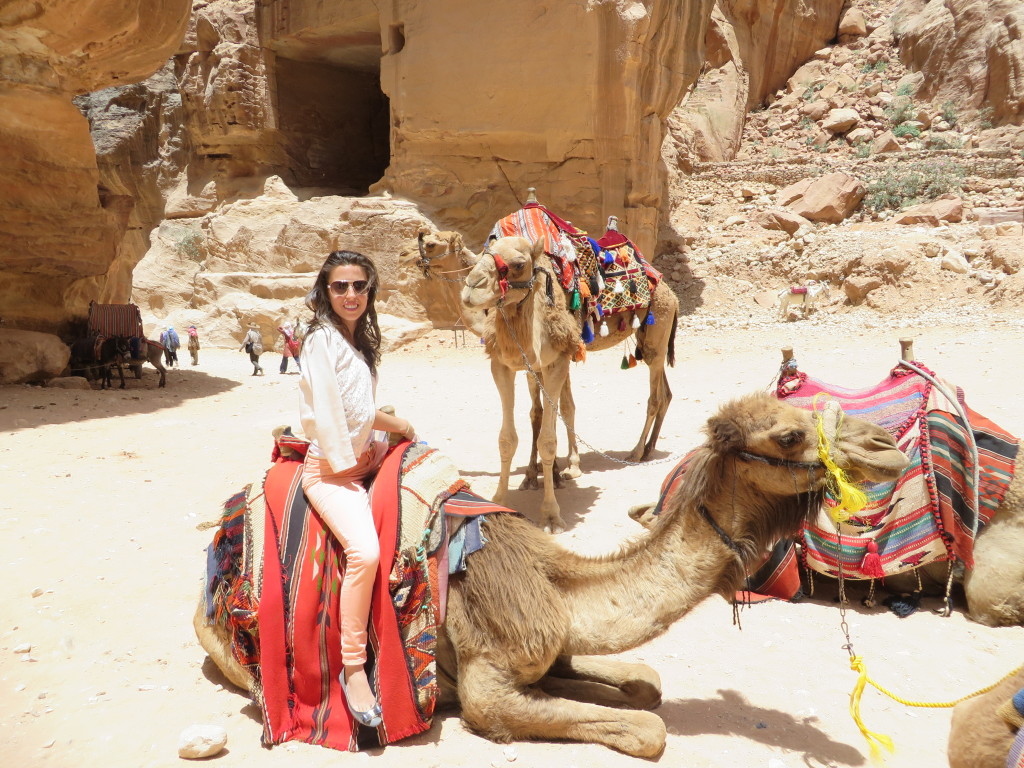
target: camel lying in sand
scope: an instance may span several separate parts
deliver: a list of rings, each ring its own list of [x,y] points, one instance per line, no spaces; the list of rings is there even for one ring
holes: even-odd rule
[[[774,541],[795,534],[816,504],[825,480],[813,414],[759,393],[726,404],[706,425],[707,441],[695,454],[652,529],[608,556],[587,557],[566,549],[519,516],[498,514],[485,520],[487,545],[469,557],[465,575],[450,580],[446,619],[438,636],[437,661],[442,703],[458,704],[467,727],[494,741],[563,740],[598,743],[637,757],[656,757],[665,746],[666,730],[662,719],[649,711],[661,702],[660,677],[649,667],[600,657],[637,647],[665,632],[671,624],[712,594],[731,598]],[[884,429],[849,417],[832,437],[832,458],[854,479],[893,480],[908,462]],[[231,680],[246,686],[246,671],[232,658],[226,637],[207,622],[201,604],[195,618],[196,632],[211,658]]]
[[[950,768],[1004,768],[1007,764],[1007,757],[1017,731],[1000,713],[1000,709],[1010,706],[1011,697],[1024,688],[1024,669],[1020,669],[1016,674],[1001,682],[992,690],[982,695],[961,703],[954,708],[947,751]]]
[[[468,309],[488,311],[483,338],[502,405],[502,422],[499,434],[500,474],[494,501],[502,504],[507,492],[512,460],[519,441],[514,424],[514,381],[516,372],[530,367],[537,375],[527,377],[533,401],[531,415],[535,436],[527,469],[527,482],[536,472],[533,449],[539,454],[544,493],[540,509],[544,529],[556,533],[564,528],[555,496],[554,464],[556,451],[556,421],[560,412],[552,405],[559,402],[569,435],[569,466],[561,475],[574,478],[580,475],[574,432],[575,407],[568,387],[569,365],[581,346],[579,319],[569,310],[566,296],[553,276],[557,274],[541,240],[533,243],[522,237],[505,237],[492,241],[465,279],[461,301]],[[650,308],[655,323],[634,328],[628,318],[605,336],[597,335],[585,348],[596,351],[612,347],[635,334],[643,361],[648,365],[650,389],[644,425],[639,440],[626,460],[635,462],[648,459],[654,449],[672,396],[664,366],[673,364],[678,300],[671,288],[662,280],[653,291]],[[546,397],[538,391],[542,385]]]

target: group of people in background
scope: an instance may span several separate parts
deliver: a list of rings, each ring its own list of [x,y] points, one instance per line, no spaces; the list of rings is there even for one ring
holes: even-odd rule
[[[289,361],[294,360],[297,370],[301,372],[300,354],[304,333],[304,328],[301,322],[294,324],[290,321],[286,321],[276,329],[281,336],[282,346],[282,355],[278,373],[284,374],[288,371]],[[259,360],[264,351],[262,334],[257,323],[251,321],[249,328],[239,350],[248,352],[253,368],[252,376],[263,375],[264,371]]]

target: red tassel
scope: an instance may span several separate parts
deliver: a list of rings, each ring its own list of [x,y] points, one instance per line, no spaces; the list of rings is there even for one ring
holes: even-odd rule
[[[885,575],[882,565],[881,559],[878,553],[878,548],[875,542],[872,540],[867,543],[867,551],[861,563],[860,568],[861,572],[866,576],[872,578],[883,578]]]

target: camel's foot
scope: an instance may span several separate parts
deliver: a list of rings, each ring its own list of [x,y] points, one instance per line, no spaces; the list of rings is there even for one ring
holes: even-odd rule
[[[570,464],[569,466],[562,470],[556,475],[556,479],[573,480],[580,477],[582,474],[578,464]]]
[[[524,477],[519,487],[519,490],[536,490],[540,488],[538,477],[536,473],[528,473]]]
[[[621,712],[621,720],[610,719],[604,722],[594,722],[580,723],[569,728],[567,738],[580,741],[601,743],[611,748],[634,757],[649,758],[658,757],[663,751],[665,746],[667,730],[663,720],[652,712],[627,710]]]
[[[542,529],[547,533],[552,534],[557,534],[563,532],[565,528],[564,522],[560,516],[557,516],[553,518],[546,518]]]
[[[650,527],[657,518],[653,513],[656,507],[656,503],[648,503],[633,506],[629,508],[628,513],[629,517],[639,523],[646,528]]]

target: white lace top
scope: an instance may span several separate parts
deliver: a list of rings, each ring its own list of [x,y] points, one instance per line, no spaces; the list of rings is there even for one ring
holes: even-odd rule
[[[334,327],[320,326],[305,336],[301,353],[301,400],[300,415],[303,432],[312,443],[313,456],[324,456],[335,473],[354,466],[373,438],[372,425],[376,414],[375,397],[376,381],[362,355]]]

